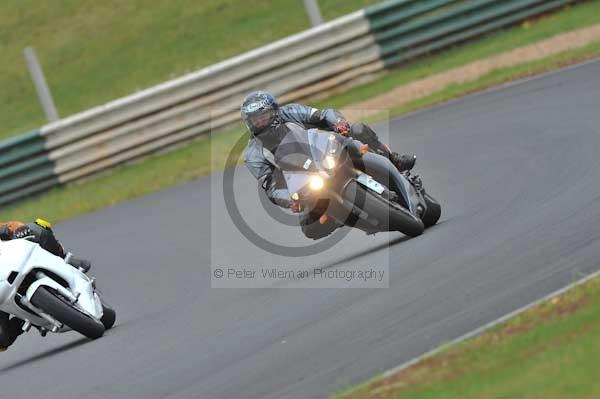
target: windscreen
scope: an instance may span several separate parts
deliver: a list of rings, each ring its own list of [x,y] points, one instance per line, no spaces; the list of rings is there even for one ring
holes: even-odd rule
[[[296,125],[290,125],[289,131],[279,145],[275,153],[275,161],[282,170],[315,172],[321,169],[320,163],[325,153],[328,143],[329,134],[315,129],[306,130]]]
[[[275,153],[275,161],[282,170],[297,171],[316,171],[314,161],[308,140],[307,131],[301,128],[290,128],[286,135],[279,144]]]

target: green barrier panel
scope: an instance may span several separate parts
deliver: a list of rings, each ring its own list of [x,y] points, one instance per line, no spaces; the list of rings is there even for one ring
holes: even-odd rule
[[[0,205],[5,205],[17,200],[28,196],[34,194],[53,188],[59,184],[58,178],[53,178],[44,181],[29,185],[16,191],[11,192],[7,194],[0,195]]]
[[[416,2],[412,0],[394,0],[364,10],[374,33],[386,66],[392,65],[457,43],[492,31],[506,25],[540,14],[578,0],[439,0]]]
[[[41,136],[39,130],[33,130],[22,135],[12,138],[0,142],[0,204],[5,204],[58,184],[58,179],[54,171],[55,163],[49,159],[45,146],[45,138]]]
[[[23,159],[40,153],[45,152],[45,138],[40,135],[40,131],[36,129],[16,137],[0,141],[0,167],[18,162]]]
[[[55,176],[53,168],[45,167],[35,168],[11,178],[0,180],[0,195],[3,195],[33,184],[46,179],[55,177],[58,181],[58,176]]]
[[[385,29],[384,31],[376,32],[376,38],[379,43],[385,43],[390,39],[394,40],[403,36],[407,36],[410,41],[415,32],[423,32],[430,35],[432,30],[439,29],[440,25],[444,23],[459,27],[460,23],[456,23],[468,17],[474,11],[481,13],[483,8],[490,5],[495,6],[500,0],[478,0],[471,1],[459,7],[449,9],[442,13],[437,13],[420,19],[416,19],[404,24],[399,24],[398,27]],[[505,3],[512,3],[510,0]],[[539,0],[529,0],[530,1],[541,1]],[[528,0],[523,0],[521,3]]]
[[[432,1],[428,1],[413,3],[406,5],[403,3],[401,7],[393,9],[389,7],[387,8],[387,12],[383,13],[368,8],[365,13],[370,22],[371,29],[374,31],[381,30],[390,25],[397,25],[421,15],[429,13],[437,9],[459,2],[464,2],[464,0],[436,0]]]
[[[382,48],[382,54],[386,55],[415,46],[421,43],[427,42],[464,29],[482,24],[489,20],[498,18],[511,12],[517,11],[528,5],[539,3],[539,0],[513,0],[502,3],[502,6],[495,5],[492,8],[472,10],[470,12],[462,14],[456,19],[452,19],[430,26],[427,30],[411,35],[407,39],[394,40],[383,45]]]
[[[0,168],[0,183],[12,176],[26,172],[32,169],[46,169],[53,170],[54,166],[54,162],[49,160],[46,155],[42,155],[19,162],[7,167]]]
[[[492,21],[452,35],[445,36],[444,39],[435,41],[412,50],[406,51],[396,56],[386,58],[385,61],[386,66],[391,66],[414,58],[455,44],[481,35],[503,27],[523,20],[529,17],[540,14],[565,5],[574,2],[574,0],[556,0],[543,5],[532,8],[501,18]]]
[[[379,14],[383,14],[391,12],[411,5],[418,2],[424,2],[421,0],[391,0],[385,2],[368,7],[365,10],[367,17],[370,18]]]

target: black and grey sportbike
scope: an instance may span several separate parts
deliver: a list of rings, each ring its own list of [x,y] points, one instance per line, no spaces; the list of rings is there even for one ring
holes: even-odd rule
[[[298,202],[310,215],[309,219],[324,224],[332,219],[339,225],[345,225],[360,229],[369,234],[387,231],[398,231],[412,237],[422,234],[426,228],[435,224],[441,216],[441,205],[425,191],[420,177],[407,171],[402,173],[384,156],[371,152],[360,142],[339,134],[315,129],[306,130],[296,125],[289,124],[290,129],[273,154],[275,163],[282,172],[292,200]]]

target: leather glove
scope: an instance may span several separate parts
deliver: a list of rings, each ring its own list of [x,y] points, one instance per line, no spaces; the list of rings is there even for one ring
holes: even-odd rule
[[[304,208],[302,204],[296,201],[292,201],[290,205],[290,210],[294,213],[298,213],[302,212]]]
[[[348,121],[344,119],[339,119],[333,126],[334,131],[345,136],[347,136],[350,131],[350,125]]]

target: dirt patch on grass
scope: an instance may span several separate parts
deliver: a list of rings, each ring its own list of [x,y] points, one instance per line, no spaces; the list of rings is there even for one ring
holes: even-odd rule
[[[401,86],[389,92],[345,108],[341,111],[351,120],[360,120],[379,113],[383,110],[399,107],[417,99],[425,97],[441,90],[453,84],[472,82],[497,69],[515,66],[529,62],[540,60],[566,51],[584,47],[592,43],[600,42],[600,24],[580,29],[558,35],[537,43],[519,48],[487,59],[478,61]]]
[[[523,318],[511,323],[506,324],[499,332],[500,338],[503,338],[526,333],[540,323],[550,322],[558,318],[565,317],[573,314],[583,307],[587,305],[591,302],[591,298],[587,296],[570,297],[567,293],[554,298],[546,304],[542,305],[536,311],[532,312],[530,317]]]
[[[556,304],[553,310],[543,315],[547,318],[545,319],[550,319],[554,316],[558,316],[561,317],[570,315],[575,313],[581,308],[589,303],[589,298],[584,297],[575,302],[560,304]]]
[[[451,378],[460,373],[460,369],[455,366],[455,362],[459,361],[459,353],[449,352],[447,353],[442,353],[432,357],[424,359],[409,368],[402,370],[390,376],[374,382],[366,386],[362,389],[348,396],[343,399],[370,399],[387,398],[391,391],[397,393],[411,386],[422,382],[426,378],[430,377],[434,373],[436,378]]]

